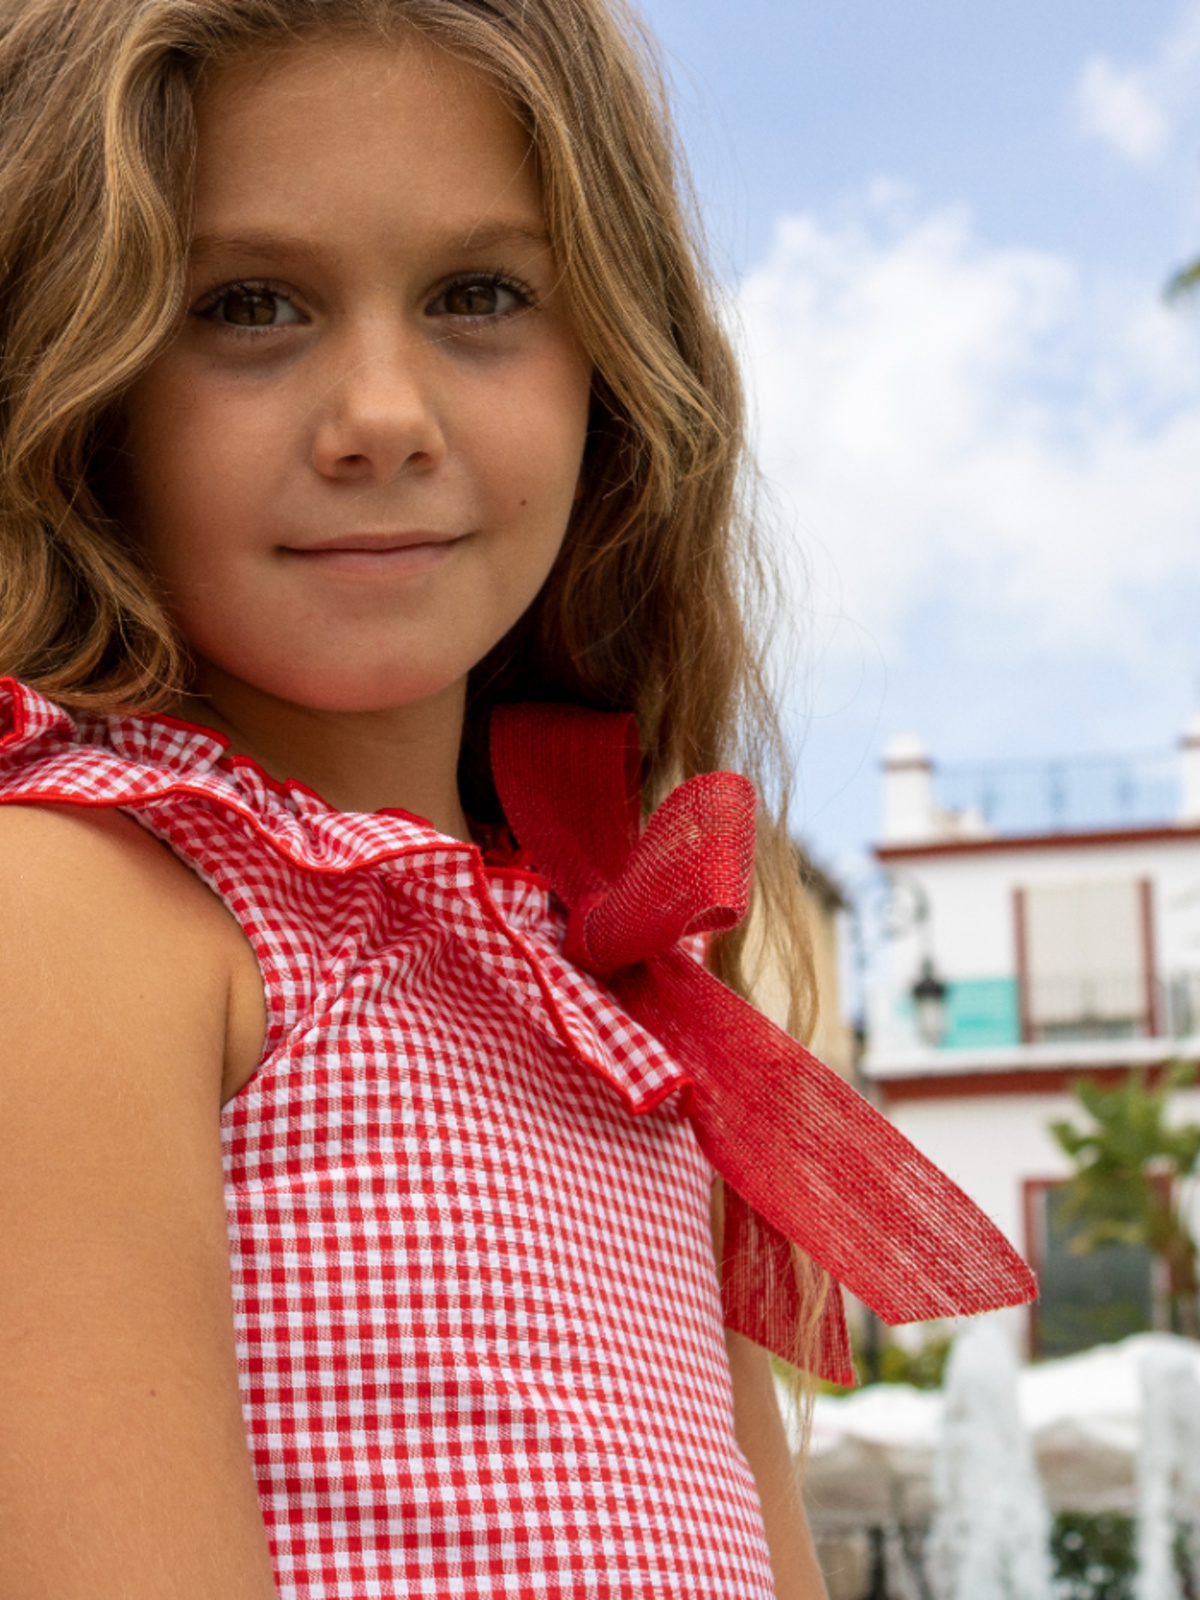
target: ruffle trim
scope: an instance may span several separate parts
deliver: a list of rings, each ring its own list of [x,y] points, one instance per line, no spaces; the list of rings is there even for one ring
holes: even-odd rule
[[[277,783],[251,758],[227,754],[228,743],[214,731],[161,715],[72,718],[65,710],[13,679],[0,679],[0,796],[10,803],[22,797],[49,799],[53,791],[67,803],[130,807],[174,795],[206,799],[238,813],[281,854],[297,866],[312,871],[356,871],[416,850],[470,855],[476,847],[438,833],[426,822],[398,809],[367,814],[337,812],[309,788],[293,780]]]
[[[653,1036],[630,1018],[601,985],[566,961],[551,941],[553,918],[543,914],[527,927],[522,916],[510,923],[499,906],[529,901],[527,895],[491,891],[528,886],[544,905],[547,884],[519,853],[487,850],[488,862],[477,846],[440,834],[426,821],[396,808],[369,814],[338,812],[302,783],[275,781],[252,759],[228,754],[228,742],[211,730],[160,714],[76,718],[34,690],[10,678],[0,680],[0,804],[62,804],[124,810],[173,847],[203,877],[200,863],[179,846],[165,822],[171,803],[186,802],[241,820],[270,850],[301,871],[338,874],[409,865],[423,876],[433,873],[454,893],[473,893],[535,981],[552,1034],[579,1063],[608,1082],[635,1115],[651,1111],[688,1082],[687,1076]],[[264,1065],[279,1039],[272,1027]],[[264,964],[264,982],[270,991],[270,974]]]

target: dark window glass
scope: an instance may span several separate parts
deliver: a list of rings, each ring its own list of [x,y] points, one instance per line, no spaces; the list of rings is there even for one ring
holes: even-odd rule
[[[1064,1215],[1065,1193],[1061,1184],[1038,1185],[1032,1197],[1037,1238],[1036,1263],[1040,1292],[1035,1321],[1037,1354],[1044,1358],[1061,1356],[1151,1329],[1153,1312],[1153,1279],[1151,1255],[1144,1247],[1117,1242],[1080,1255],[1069,1247],[1075,1228]]]

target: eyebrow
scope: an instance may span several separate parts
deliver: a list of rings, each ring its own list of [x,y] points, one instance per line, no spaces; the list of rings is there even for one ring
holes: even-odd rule
[[[234,234],[204,233],[194,236],[189,247],[192,260],[205,260],[220,255],[269,256],[314,260],[325,254],[321,248],[301,238],[265,231]],[[478,225],[462,235],[448,234],[447,243],[453,247],[487,250],[509,244],[533,245],[544,248],[550,246],[551,240],[544,230],[514,221],[497,221]]]
[[[532,229],[520,223],[502,222],[482,224],[471,230],[462,241],[465,247],[489,248],[508,243],[522,243],[548,247],[552,242],[544,229]]]

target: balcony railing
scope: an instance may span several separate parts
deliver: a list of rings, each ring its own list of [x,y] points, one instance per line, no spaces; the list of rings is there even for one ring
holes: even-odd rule
[[[1179,813],[1179,764],[1177,752],[1157,750],[1122,756],[1088,756],[1055,761],[976,765],[964,764],[938,765],[935,777],[938,804],[948,811],[974,811],[993,833],[1045,833],[1142,827],[1168,822]]]
[[[1200,972],[1175,973],[1162,984],[1162,1008],[1160,1013],[1163,1030],[1169,1037],[1178,1038],[1193,1036],[1200,1033]]]
[[[1070,1040],[1135,1038],[1152,1036],[1157,1030],[1159,1008],[1156,984],[1149,987],[1141,974],[1109,973],[1029,977],[1024,988],[1024,1018],[1029,1042],[1060,1042]]]
[[[1153,980],[1149,987],[1140,975],[1076,976],[1029,980],[1023,997],[1016,977],[951,980],[946,986],[940,1044],[949,1050],[993,1049],[1035,1043],[1149,1038],[1182,1039],[1200,1035],[1200,971],[1188,971]],[[904,1026],[918,1032],[918,1021],[911,995],[906,991],[899,1000],[896,1015],[906,1019]]]

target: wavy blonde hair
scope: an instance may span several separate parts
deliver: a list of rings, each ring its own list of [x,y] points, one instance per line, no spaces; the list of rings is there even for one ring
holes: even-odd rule
[[[778,803],[764,818],[754,893],[772,964],[789,978],[792,1029],[805,1037],[815,1021],[813,965],[797,858],[786,831],[786,763],[760,654],[769,592],[750,514],[740,378],[696,237],[662,81],[646,31],[618,0],[0,0],[0,672],[20,677],[69,709],[150,710],[170,703],[187,685],[188,655],[137,552],[105,511],[101,469],[125,390],[171,339],[181,314],[195,145],[193,95],[200,73],[247,51],[292,45],[348,28],[385,39],[412,28],[489,77],[528,132],[539,165],[547,223],[595,381],[585,483],[558,562],[530,613],[472,674],[462,772],[465,799],[482,821],[494,803],[483,735],[491,705],[516,699],[550,699],[636,712],[643,736],[647,803],[690,774],[735,764],[772,790]],[[715,942],[713,964],[724,979],[744,990],[749,962],[744,929]],[[814,1308],[820,1301],[820,1275],[803,1265]]]

